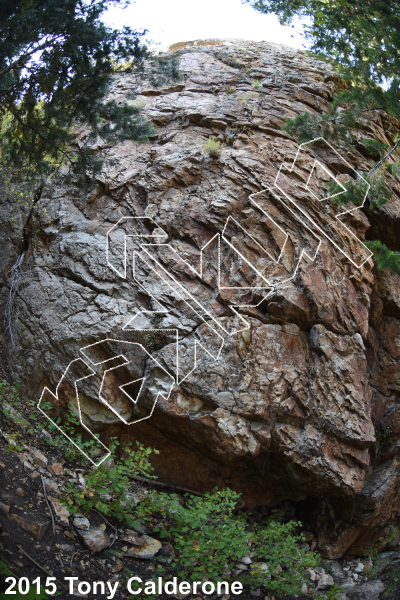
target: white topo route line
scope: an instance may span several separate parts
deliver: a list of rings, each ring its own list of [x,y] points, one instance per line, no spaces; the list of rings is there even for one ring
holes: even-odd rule
[[[167,401],[175,384],[179,385],[196,369],[199,356],[204,352],[216,362],[221,355],[225,339],[250,327],[248,322],[239,311],[242,307],[256,307],[279,288],[289,284],[296,276],[304,258],[313,263],[320,249],[324,238],[345,256],[354,268],[360,269],[373,256],[369,250],[340,219],[364,206],[371,185],[322,137],[300,145],[292,164],[280,166],[273,185],[249,196],[249,203],[265,216],[283,236],[279,255],[276,259],[237,220],[229,216],[221,233],[217,233],[200,249],[199,264],[197,269],[185,259],[167,242],[169,235],[152,218],[124,216],[106,233],[106,259],[109,266],[122,280],[127,278],[128,255],[127,242],[129,237],[138,249],[132,250],[132,275],[137,287],[151,299],[157,310],[143,310],[141,306],[123,327],[124,331],[169,333],[169,344],[174,344],[175,367],[168,370],[148,352],[142,344],[111,338],[106,338],[79,349],[83,357],[71,361],[60,378],[54,393],[46,387],[42,391],[37,407],[70,442],[94,465],[98,466],[110,455],[110,451],[85,424],[82,412],[79,384],[84,381],[95,386],[99,403],[109,410],[126,425],[131,425],[150,418],[160,397]],[[336,226],[349,237],[355,250],[352,255],[342,244],[338,244],[315,220],[301,203],[289,194],[285,180],[306,162],[310,165],[309,175],[303,188],[315,202],[325,203],[346,192],[345,186],[319,161],[310,157],[306,150],[315,142],[325,143],[343,166],[343,172],[352,173],[354,179],[364,181],[366,190],[361,205],[339,212],[335,216]],[[102,344],[124,346],[127,350],[140,349],[148,364],[152,364],[163,373],[163,391],[157,393],[145,415],[131,421],[119,412],[112,392],[108,388],[109,379],[117,370],[130,364],[130,360],[123,352],[101,361],[95,361],[90,358],[90,349],[95,349]],[[273,282],[244,255],[226,231],[233,225],[276,265],[281,265],[289,236],[282,226],[275,221],[258,199],[267,192],[285,207],[286,212],[314,238],[317,247],[312,251],[301,247],[293,272]],[[203,280],[207,263],[206,252],[212,251],[212,245],[216,245],[217,275],[216,286],[218,290],[252,290],[264,295],[257,304],[231,304],[232,322],[231,329],[220,319],[211,306],[207,306],[167,269],[155,256],[154,250],[161,250],[190,271],[194,277]],[[184,351],[182,340],[188,341],[187,335],[180,339],[178,328],[152,328],[151,316],[161,315],[161,320],[170,313],[153,294],[153,290],[146,286],[150,273],[153,281],[160,282],[162,289],[166,290],[191,313],[195,322],[200,324],[216,343],[215,348],[195,337],[190,340],[193,345],[193,355],[192,368],[187,368],[180,358]],[[105,454],[99,459],[95,460],[43,410],[43,403],[51,397],[55,405],[60,404],[64,386],[74,387],[79,423]],[[236,286],[222,285],[221,272],[228,278],[228,273],[224,271],[228,262],[221,257],[221,243],[252,271],[260,285]],[[143,376],[116,387],[136,408],[146,395],[147,376]],[[317,168],[322,171],[325,179],[329,178],[341,187],[341,192],[319,198],[309,185],[314,175],[318,177]],[[122,248],[122,268],[117,268],[112,262],[111,236],[116,233],[121,239],[121,231],[123,235]],[[140,229],[149,224],[155,228],[152,234],[135,233],[127,235],[123,229],[128,223]],[[132,397],[124,388],[134,383],[139,387],[136,397]],[[77,366],[79,372],[89,373],[77,379],[74,374]],[[147,273],[146,281],[142,280],[140,273],[141,268]],[[97,371],[105,367],[102,373]]]

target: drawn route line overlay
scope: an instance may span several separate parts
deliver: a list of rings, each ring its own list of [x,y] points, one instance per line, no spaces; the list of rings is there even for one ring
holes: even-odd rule
[[[128,250],[127,241],[130,237],[139,248],[132,251],[132,269],[133,279],[140,290],[148,296],[157,308],[152,310],[139,309],[121,329],[136,332],[168,332],[173,339],[175,364],[168,370],[147,351],[142,343],[106,338],[79,349],[82,357],[70,361],[60,379],[54,393],[45,386],[36,408],[96,467],[110,456],[110,451],[83,421],[79,384],[84,381],[97,380],[95,386],[99,403],[116,415],[125,425],[131,425],[152,417],[158,398],[168,399],[175,384],[179,385],[196,370],[199,356],[204,352],[215,362],[220,358],[225,340],[229,337],[250,328],[250,324],[238,310],[258,306],[279,288],[287,285],[295,278],[304,259],[314,262],[325,238],[356,268],[360,270],[373,254],[342,220],[344,216],[350,214],[364,206],[370,187],[369,183],[324,138],[320,137],[300,145],[291,164],[284,163],[280,166],[273,185],[249,196],[249,203],[270,221],[283,238],[278,258],[265,249],[234,217],[229,216],[221,233],[216,233],[200,250],[198,269],[186,260],[167,242],[169,236],[151,217],[138,217],[124,216],[106,233],[106,263],[123,279],[127,279]],[[137,349],[162,372],[165,379],[170,385],[166,392],[159,391],[146,415],[132,421],[125,418],[110,401],[107,385],[108,377],[115,371],[130,364],[130,359],[121,352],[103,360],[92,360],[89,350],[106,343],[111,343]],[[323,163],[307,154],[308,147],[316,143],[327,145],[335,160],[340,162],[344,173],[365,184],[365,192],[361,205],[345,210],[339,210],[335,216],[336,224],[349,238],[360,256],[359,261],[316,222],[301,202],[290,195],[290,175],[295,175],[298,165],[310,164],[309,175],[303,189],[321,205],[347,192],[346,188]],[[231,303],[229,307],[233,318],[230,322],[231,328],[215,314],[210,306],[206,306],[154,256],[154,249],[163,249],[176,262],[180,262],[196,277],[203,281],[205,276],[206,252],[216,245],[217,267],[216,286],[218,290],[245,290],[265,292],[260,301],[249,304]],[[291,275],[271,280],[240,251],[229,235],[229,228],[233,226],[249,240],[276,265],[281,265],[289,236],[283,227],[277,223],[259,200],[267,192],[296,221],[314,238],[316,246],[313,250],[302,247]],[[161,304],[140,278],[140,269],[147,273],[177,299],[201,326],[202,334],[212,335],[214,347],[201,341],[201,336],[192,339],[192,367],[182,373],[181,366],[182,342],[188,339],[187,335],[180,339],[178,328],[152,328],[149,316],[162,315],[167,316],[170,311]],[[74,390],[79,423],[91,438],[98,444],[97,457],[92,457],[43,409],[43,404],[50,398],[59,403],[64,388]],[[221,271],[226,263],[221,258],[221,242],[243,261],[261,283],[251,286],[230,286],[222,285]],[[110,255],[110,236],[128,222],[139,224],[145,221],[154,225],[152,234],[142,233],[124,234],[122,244],[122,269],[113,265]],[[147,377],[143,377],[118,385],[118,389],[136,408],[143,396]],[[337,193],[320,197],[313,192],[311,184],[313,177],[320,177],[330,179],[342,189]],[[133,398],[124,388],[134,384],[138,390]],[[96,368],[107,367],[102,374]],[[296,186],[299,187],[299,179],[295,178]],[[98,459],[98,453],[105,455]]]

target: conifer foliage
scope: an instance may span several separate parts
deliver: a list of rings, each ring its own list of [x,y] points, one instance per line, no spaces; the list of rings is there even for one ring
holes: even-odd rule
[[[104,99],[117,64],[124,61],[128,68],[140,68],[149,53],[142,41],[143,33],[126,26],[121,30],[110,29],[99,19],[110,5],[124,5],[122,0],[0,0],[0,137],[2,160],[8,160],[15,167],[25,164],[35,165],[35,171],[48,171],[61,161],[86,163],[89,155],[79,151],[71,154],[70,144],[73,138],[71,126],[85,122],[90,128],[89,140],[99,136],[110,141],[121,139],[146,140],[152,127],[140,114],[140,108],[134,104],[119,104]]]
[[[344,98],[363,106],[376,106],[398,116],[400,116],[400,2],[383,0],[245,0],[262,13],[275,13],[282,24],[289,25],[295,17],[306,18],[304,29],[305,36],[311,43],[311,50],[334,60],[341,73],[351,84],[351,89],[343,93]],[[386,84],[387,90],[379,86]]]
[[[395,141],[390,149],[372,139],[356,140],[352,133],[352,128],[368,129],[368,121],[377,110],[387,112],[393,127],[398,128],[400,113],[400,2],[381,0],[244,0],[260,12],[276,14],[283,25],[290,25],[296,17],[305,19],[303,27],[305,36],[311,43],[311,50],[321,58],[332,60],[342,78],[341,90],[336,93],[330,114],[312,114],[308,111],[287,121],[282,128],[302,143],[321,136],[330,139],[343,148],[356,147],[365,155],[380,160],[364,177],[371,185],[367,209],[375,211],[392,200],[393,194],[389,186],[391,179],[398,178],[400,171],[400,144],[399,131],[393,129],[388,137]],[[392,250],[379,240],[369,241],[369,247],[373,252],[378,270],[387,269],[400,272],[400,253]],[[360,180],[351,181],[346,185],[347,193],[340,198],[340,203],[351,202],[356,205],[360,204],[364,194]]]

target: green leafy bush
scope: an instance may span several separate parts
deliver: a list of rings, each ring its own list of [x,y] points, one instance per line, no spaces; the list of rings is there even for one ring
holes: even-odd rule
[[[339,586],[335,583],[331,588],[327,590],[321,595],[316,596],[314,600],[339,600],[343,594],[343,587]]]
[[[391,201],[393,194],[391,190],[388,187],[384,177],[383,172],[378,172],[378,173],[367,178],[367,179],[371,186],[369,193],[369,200],[370,208],[377,208]]]
[[[357,206],[361,205],[366,193],[367,187],[363,180],[356,181],[351,179],[343,185],[347,191],[344,191],[342,187],[335,182],[328,183],[328,195],[333,196],[332,201],[339,206],[350,203],[351,202]],[[334,196],[339,193],[341,195]]]
[[[175,555],[168,567],[159,565],[158,572],[168,571],[184,580],[200,580],[205,577],[213,581],[238,581],[256,588],[262,586],[266,591],[281,594],[300,593],[302,584],[308,581],[305,569],[318,566],[319,556],[313,553],[307,553],[297,545],[305,538],[295,533],[297,522],[280,523],[271,519],[264,524],[252,525],[244,514],[236,511],[236,506],[240,495],[228,489],[199,497],[188,495],[183,506],[178,496],[160,493],[154,494],[138,506],[138,516],[150,520],[151,513],[157,512],[165,518],[162,525],[158,523],[152,530],[161,538],[168,539],[175,549]],[[237,570],[237,563],[246,556],[252,561],[247,570]]]
[[[0,381],[0,398],[3,399],[7,396],[8,402],[13,406],[15,406],[15,403],[18,403],[20,390],[20,382],[16,381],[12,386],[5,380]]]
[[[11,410],[20,408],[20,402],[19,398],[20,390],[20,383],[18,380],[14,385],[10,385],[5,379],[0,382],[0,398],[3,402],[2,406],[2,410],[7,420],[13,421],[18,424],[23,424],[26,422],[22,416],[17,416],[17,413]]]
[[[26,420],[16,411],[20,406],[19,393],[20,383],[18,380],[14,385],[10,385],[5,379],[0,382],[0,399],[2,403],[1,409],[7,421],[15,423],[22,426],[26,425]],[[8,444],[6,448],[6,453],[17,452],[21,452],[23,449],[23,445],[18,444],[17,438],[21,437],[19,433],[7,434]]]
[[[94,439],[85,439],[79,418],[73,412],[69,411],[62,420],[59,416],[53,418],[54,423],[47,421],[47,428],[52,438],[45,438],[44,442],[54,450],[63,455],[64,459],[70,463],[74,463],[77,460],[82,460],[83,465],[87,464],[87,458],[80,453],[80,449],[88,455],[95,455],[102,451],[99,443]],[[46,414],[50,414],[54,408],[50,402],[41,402],[41,408]],[[74,440],[76,445],[75,447],[66,436]],[[43,426],[39,424],[38,428],[43,430]],[[59,428],[67,435],[63,435],[58,428]],[[99,438],[98,433],[94,437]]]
[[[397,538],[399,534],[399,530],[393,527],[389,534],[381,537],[378,541],[368,552],[365,557],[364,563],[365,567],[363,572],[364,576],[370,579],[376,579],[378,578],[381,567],[382,556],[378,553],[382,551],[382,548],[387,544],[393,542]],[[383,598],[387,597],[386,595],[382,595]]]
[[[388,163],[386,166],[387,170],[389,171],[393,178],[397,178],[399,176],[400,172],[400,161],[397,157],[392,163]]]
[[[62,501],[73,515],[81,508],[90,511],[93,507],[107,515],[111,515],[133,526],[136,509],[129,502],[128,492],[130,487],[130,478],[139,475],[144,475],[150,478],[155,478],[151,474],[153,469],[149,461],[149,455],[159,451],[144,447],[141,443],[136,442],[137,447],[136,452],[130,449],[131,444],[127,444],[124,448],[124,454],[121,459],[117,459],[110,464],[106,461],[91,471],[84,474],[86,486],[83,490],[78,490],[75,484],[71,482],[66,486],[66,498]],[[114,454],[119,444],[117,440],[113,438],[110,448],[112,454]]]
[[[370,156],[376,159],[382,158],[388,148],[388,143],[382,143],[376,140],[367,138],[361,140],[360,143],[366,150]]]
[[[287,119],[281,129],[285,131],[290,135],[297,139],[298,145],[320,137],[331,140],[337,143],[341,143],[345,145],[351,143],[352,139],[348,123],[336,123],[329,114],[315,115],[305,112],[304,114],[298,115],[293,119]]]

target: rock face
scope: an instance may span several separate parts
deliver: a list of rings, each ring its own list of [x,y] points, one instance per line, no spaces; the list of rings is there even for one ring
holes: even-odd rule
[[[400,188],[394,188],[394,201],[378,209],[354,210],[338,221],[338,206],[327,198],[328,170],[340,181],[371,168],[372,159],[353,149],[342,157],[322,141],[304,147],[298,156],[298,144],[280,128],[286,119],[307,111],[314,115],[329,112],[332,95],[341,82],[328,64],[297,50],[268,43],[217,41],[175,46],[169,57],[178,59],[183,80],[158,88],[127,73],[115,79],[110,95],[118,102],[136,89],[144,111],[155,127],[154,137],[145,145],[125,142],[111,148],[98,146],[105,160],[102,172],[83,191],[70,179],[48,182],[30,217],[22,211],[13,221],[13,207],[3,200],[2,258],[4,279],[20,253],[25,250],[22,281],[14,300],[18,329],[18,344],[9,350],[10,369],[31,396],[39,398],[45,385],[52,393],[63,376],[55,409],[77,408],[74,384],[77,379],[83,422],[92,432],[100,432],[105,445],[112,434],[124,443],[135,439],[160,450],[153,462],[160,477],[202,492],[224,484],[242,492],[248,506],[276,506],[285,499],[295,503],[297,514],[318,539],[318,551],[333,559],[345,553],[359,555],[376,545],[384,548],[400,510],[397,448],[400,443],[400,275],[376,272],[360,240],[377,235],[389,246],[400,215]],[[369,124],[361,123],[355,138],[369,137],[392,144],[390,122],[377,114]],[[211,157],[202,148],[211,135],[223,143],[219,157]],[[6,304],[7,283],[1,301]]]

